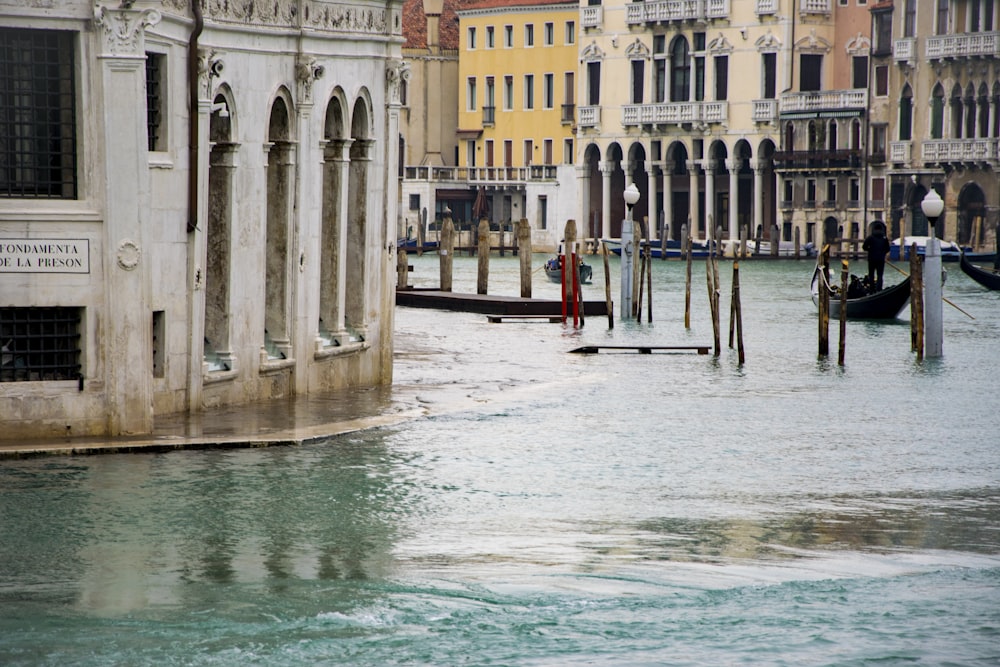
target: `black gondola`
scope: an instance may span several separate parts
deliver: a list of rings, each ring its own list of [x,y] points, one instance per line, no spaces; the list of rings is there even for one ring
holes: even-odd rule
[[[960,266],[962,271],[974,281],[990,290],[1000,291],[1000,273],[996,270],[983,268],[973,264],[967,259],[963,252],[960,259]]]
[[[546,275],[551,282],[558,283],[562,283],[562,271],[561,267],[560,256],[558,255],[546,261],[544,268]],[[590,284],[592,276],[592,267],[579,259],[578,261],[581,284]]]
[[[895,319],[909,302],[910,298],[910,280],[906,280],[877,292],[854,298],[847,298],[847,319]],[[826,288],[830,294],[830,317],[835,319],[840,317],[840,299],[839,288],[834,290],[826,280]],[[822,281],[822,267],[817,266],[814,272],[812,282],[812,295],[814,304],[818,305],[820,285]]]

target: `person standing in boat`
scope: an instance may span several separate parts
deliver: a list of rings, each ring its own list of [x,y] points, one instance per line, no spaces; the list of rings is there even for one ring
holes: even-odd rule
[[[868,261],[868,273],[869,283],[874,286],[875,291],[881,291],[883,286],[883,279],[886,257],[890,251],[890,243],[885,234],[885,224],[881,221],[874,221],[872,225],[871,233],[864,241],[862,247],[867,253]]]

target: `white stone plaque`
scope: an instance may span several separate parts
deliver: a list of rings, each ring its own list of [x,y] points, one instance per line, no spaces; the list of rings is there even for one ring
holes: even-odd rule
[[[14,239],[0,238],[0,273],[89,273],[89,239]]]

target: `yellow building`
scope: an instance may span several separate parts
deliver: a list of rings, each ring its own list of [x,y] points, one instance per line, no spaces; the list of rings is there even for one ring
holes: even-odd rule
[[[490,221],[498,224],[526,217],[536,230],[552,229],[561,218],[573,217],[576,204],[574,158],[575,92],[577,87],[579,3],[574,0],[483,0],[465,3],[459,15],[459,162],[474,189],[485,188],[491,204]],[[468,219],[472,211],[459,204],[455,219]]]

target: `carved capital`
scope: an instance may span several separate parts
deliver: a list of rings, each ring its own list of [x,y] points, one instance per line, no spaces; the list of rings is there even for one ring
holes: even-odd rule
[[[121,56],[142,56],[144,51],[144,29],[158,23],[161,18],[160,11],[153,9],[135,10],[131,9],[131,2],[122,2],[119,7],[111,8],[95,3],[94,16],[94,23],[101,28],[101,46],[104,55]]]
[[[296,79],[298,90],[299,102],[307,104],[312,102],[312,89],[313,83],[323,77],[325,73],[325,67],[318,62],[315,58],[303,56],[299,56],[296,63]]]
[[[410,64],[400,59],[393,59],[387,63],[386,70],[386,84],[389,103],[397,105],[401,103],[401,88],[404,81],[408,81],[410,77]]]

